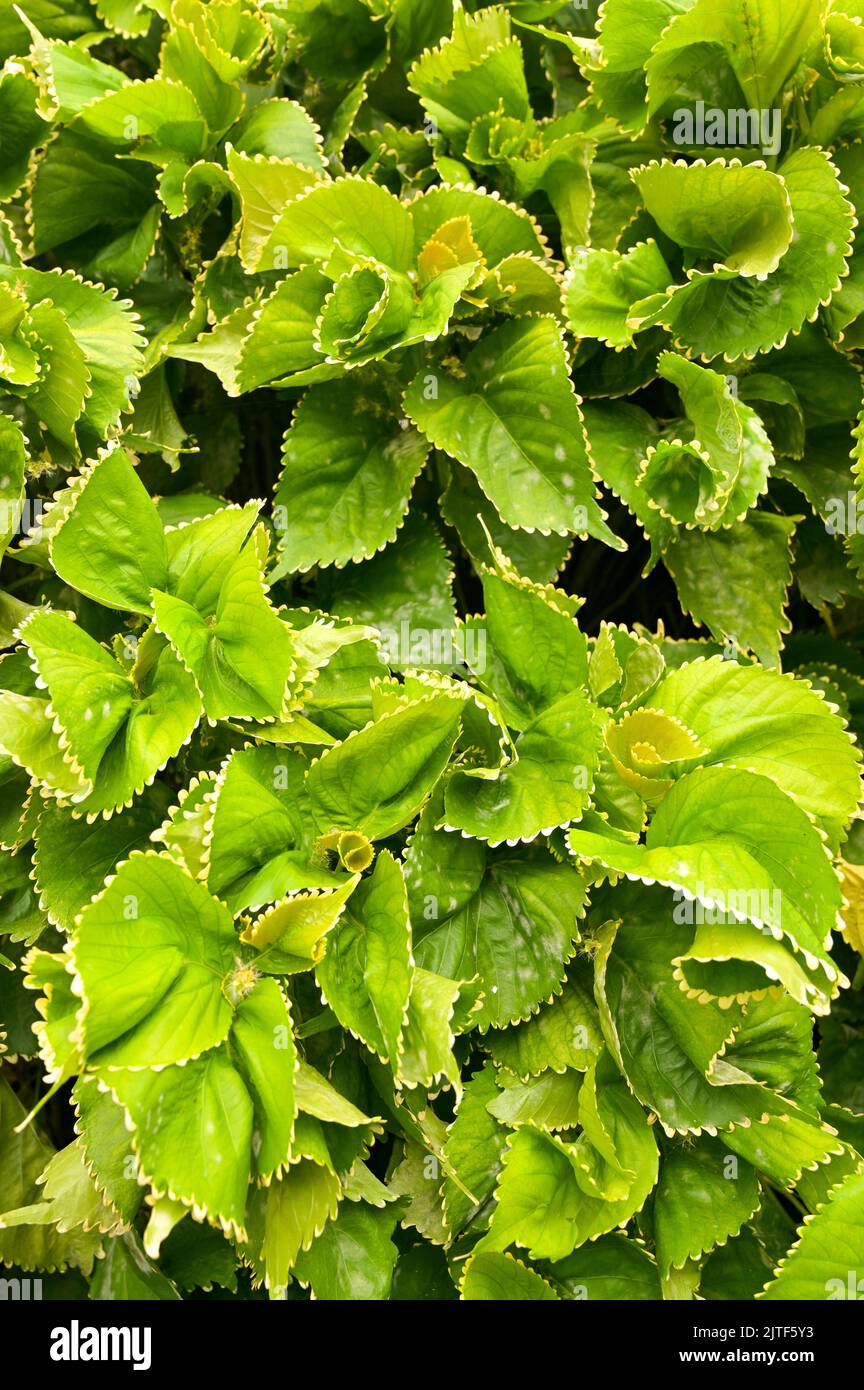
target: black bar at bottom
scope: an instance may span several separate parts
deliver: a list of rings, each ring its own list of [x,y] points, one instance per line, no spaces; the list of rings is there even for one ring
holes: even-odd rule
[[[193,1371],[198,1379],[211,1369],[223,1384],[231,1373],[255,1373],[272,1361],[289,1371],[299,1356],[337,1373],[341,1353],[348,1371],[382,1372],[393,1357],[395,1366],[413,1365],[418,1379],[455,1372],[471,1344],[478,1356],[482,1345],[483,1382],[488,1383],[497,1366],[509,1380],[535,1360],[538,1375],[565,1359],[574,1377],[588,1366],[614,1373],[626,1369],[662,1374],[674,1368],[697,1380],[705,1371],[757,1366],[767,1378],[799,1365],[825,1372],[848,1364],[849,1348],[858,1345],[862,1328],[861,1310],[841,1301],[822,1303],[716,1303],[574,1302],[522,1304],[521,1309],[448,1303],[435,1310],[424,1304],[350,1304],[235,1302],[74,1302],[0,1301],[0,1326],[26,1354],[28,1368],[51,1381],[86,1370],[147,1375]],[[480,1334],[483,1343],[465,1341]]]

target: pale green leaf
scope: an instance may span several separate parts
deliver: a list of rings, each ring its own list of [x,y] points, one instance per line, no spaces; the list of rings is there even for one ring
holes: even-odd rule
[[[92,1065],[116,1067],[166,1065],[191,1058],[223,1041],[231,1027],[232,1009],[223,989],[234,963],[235,938],[230,914],[170,858],[135,853],[121,867],[101,896],[81,913],[71,947],[78,991],[82,1000],[82,1047]]]

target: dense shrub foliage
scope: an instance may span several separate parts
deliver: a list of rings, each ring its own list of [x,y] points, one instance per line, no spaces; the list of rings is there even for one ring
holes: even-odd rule
[[[856,0],[606,0],[601,7],[531,0],[472,11],[432,0],[2,0],[0,16],[0,520],[6,552],[0,598],[0,1263],[60,1296],[172,1299],[197,1295],[344,1299],[859,1298],[864,1294],[864,842],[858,817],[864,702],[864,476],[861,447],[864,264],[854,236],[864,191],[864,33]]]

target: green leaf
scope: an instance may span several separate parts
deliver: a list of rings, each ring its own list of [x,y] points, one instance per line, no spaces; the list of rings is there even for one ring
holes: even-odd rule
[[[691,73],[699,74],[705,61],[704,46],[709,45],[714,60],[730,65],[748,105],[757,109],[771,108],[779,91],[816,38],[820,19],[806,0],[795,0],[791,6],[782,8],[771,0],[722,0],[718,6],[700,0],[671,21],[645,64],[652,113],[669,97],[685,89]]]
[[[47,272],[0,264],[0,281],[21,285],[33,306],[48,303],[69,323],[74,323],[74,344],[83,357],[89,375],[86,414],[87,421],[101,437],[117,424],[122,411],[130,407],[132,386],[143,367],[138,319],[125,302],[116,300],[116,293],[87,283],[71,273]]]
[[[199,720],[200,702],[191,677],[152,629],[141,639],[132,671],[128,672],[69,617],[39,609],[27,619],[22,635],[50,697],[50,705],[8,697],[10,722],[15,713],[27,723],[15,732],[13,755],[51,789],[70,794],[78,812],[110,812],[128,805],[152,781],[165,762],[179,751]],[[65,773],[57,772],[58,753],[62,753]],[[54,735],[46,717],[49,707],[54,721]]]
[[[687,1132],[741,1125],[725,1136],[731,1149],[761,1169],[774,1173],[778,1155],[789,1165],[790,1136],[801,1137],[806,1155],[801,1164],[821,1161],[830,1150],[826,1137],[811,1121],[793,1119],[793,1103],[780,1101],[741,1069],[725,1061],[724,1053],[740,1021],[737,1005],[722,1008],[714,1001],[699,1002],[683,992],[673,973],[673,960],[687,950],[693,928],[674,922],[662,890],[623,885],[616,888],[607,906],[622,919],[608,922],[597,935],[601,945],[595,963],[595,990],[604,1036],[637,1097],[657,1114],[666,1129]],[[764,1144],[772,1134],[777,1141],[783,1133],[788,1137],[775,1146],[773,1160]],[[784,1169],[779,1181],[793,1181],[797,1169],[793,1166],[791,1179]],[[643,1046],[647,1034],[653,1038],[650,1051]]]
[[[445,1078],[459,1095],[461,1088],[458,1064],[452,1050],[455,1039],[454,1016],[462,995],[462,983],[418,967],[414,971],[400,1053],[395,1071],[398,1083],[408,1087],[430,1087]]]
[[[240,1076],[222,1049],[215,1048],[183,1066],[169,1066],[161,1070],[113,1071],[105,1078],[116,1100],[124,1107],[133,1132],[133,1142],[143,1176],[159,1194],[164,1193],[190,1207],[198,1220],[206,1217],[242,1237],[250,1168],[253,1127],[253,1102]]]
[[[365,1115],[328,1082],[310,1065],[299,1058],[295,1079],[295,1087],[299,1109],[305,1114],[313,1116],[323,1121],[353,1128],[365,1126],[369,1123],[369,1117]]]
[[[560,989],[566,963],[575,951],[585,899],[585,886],[579,875],[538,848],[496,854],[453,833],[434,829],[435,815],[426,810],[406,856],[406,878],[414,932],[414,953],[419,965],[453,979],[479,979],[484,998],[475,1016],[481,1027],[501,1028],[530,1014]]]
[[[728,637],[741,646],[751,649],[766,666],[777,666],[784,635],[792,628],[785,611],[791,575],[790,541],[797,520],[757,510],[728,529],[706,535],[680,530],[663,551],[663,561],[676,583],[681,605],[700,625],[705,624],[717,639]]]
[[[864,1176],[855,1173],[833,1192],[828,1203],[816,1214],[807,1218],[798,1233],[798,1240],[778,1269],[774,1278],[757,1297],[770,1301],[793,1299],[818,1300],[859,1298],[857,1266],[864,1237]]]
[[[379,629],[382,656],[393,669],[416,668],[449,671],[457,661],[452,561],[435,527],[419,511],[410,514],[391,545],[364,563],[319,575],[318,584],[322,603],[345,618]]]
[[[671,274],[655,241],[650,239],[631,248],[623,254],[616,251],[584,248],[573,251],[565,281],[564,299],[568,325],[576,336],[597,339],[617,349],[633,345],[633,329],[629,321],[632,308],[638,301],[666,290],[671,283]]]
[[[779,999],[769,996],[764,999],[749,1001],[745,1018],[726,1054],[728,1060],[761,1082],[792,1098],[804,1109],[816,1115],[822,1110],[821,1083],[813,1047],[813,1018],[807,1009],[790,998]]]
[[[147,614],[151,608],[151,589],[164,587],[167,571],[165,539],[159,516],[127,454],[120,448],[108,452],[73,483],[68,505],[58,528],[52,532],[49,544],[50,561],[59,575],[80,592],[107,606]]]
[[[176,348],[173,355],[200,362],[214,370],[230,395],[247,392],[265,384],[276,386],[302,380],[309,368],[308,379],[313,380],[324,360],[314,340],[315,328],[331,284],[315,267],[309,266],[282,280],[272,294],[251,309],[245,305],[211,333],[203,334],[194,346],[184,345]]]
[[[181,155],[191,160],[201,157],[207,146],[207,128],[199,107],[189,89],[180,82],[163,76],[130,82],[117,91],[107,93],[88,103],[78,115],[74,127],[101,138],[127,153],[140,149],[141,156],[159,163],[168,161],[167,155]]]
[[[126,84],[127,79],[117,68],[96,59],[87,51],[75,44],[57,41],[46,42],[36,39],[31,50],[35,67],[49,87],[57,104],[57,115],[65,122],[82,110],[87,104],[108,92],[117,91]]]
[[[254,1108],[254,1124],[252,1136],[253,1173],[266,1184],[289,1163],[294,1135],[294,1125],[298,1107],[294,1085],[297,1057],[288,1005],[277,983],[272,980],[261,980],[238,1004],[232,1028],[231,1039],[239,1069],[252,1093]]]
[[[219,775],[209,803],[205,881],[210,892],[227,903],[233,912],[277,902],[290,892],[305,888],[338,886],[340,880],[326,869],[326,864],[316,865],[312,858],[311,809],[303,786],[308,764],[300,754],[275,747],[246,748],[231,755]]]
[[[325,954],[315,970],[323,998],[345,1028],[386,1062],[395,1060],[400,1049],[411,990],[413,968],[408,903],[401,866],[387,850],[380,851],[372,874],[361,882],[326,941]]]
[[[29,315],[29,321],[42,356],[46,360],[45,373],[33,392],[31,403],[48,432],[74,456],[78,451],[78,437],[76,427],[83,417],[90,388],[91,376],[83,348],[72,333],[64,316],[52,303],[44,301],[34,305]]]
[[[3,313],[3,330],[6,342],[2,350],[2,364],[3,376],[13,386],[32,386],[39,376],[39,362],[33,339],[29,343],[25,335],[27,326],[32,327],[32,316],[28,316],[26,301],[20,287],[5,286],[2,293]]]
[[[300,1253],[294,1268],[294,1276],[300,1283],[310,1286],[316,1298],[331,1301],[380,1301],[388,1299],[398,1252],[391,1235],[397,1216],[386,1209],[378,1210],[364,1203],[343,1203],[336,1216],[312,1242],[308,1250]]]
[[[829,823],[845,824],[853,813],[859,797],[859,756],[843,727],[843,721],[806,681],[711,656],[668,672],[648,700],[649,705],[663,711],[690,729],[708,751],[705,762],[736,766],[772,778],[785,793],[827,827]]]
[[[285,204],[316,183],[317,175],[312,168],[288,158],[277,159],[243,153],[228,146],[226,150],[227,168],[240,199],[242,218],[238,251],[243,268],[248,272],[254,271],[275,221]]]
[[[481,190],[458,187],[436,186],[424,192],[408,206],[414,229],[414,246],[418,253],[445,224],[457,218],[467,217],[470,223],[471,235],[489,268],[494,268],[507,258],[523,252],[545,259],[546,246],[535,222],[524,210],[511,206]]]
[[[592,535],[619,549],[622,544],[609,530],[595,496],[595,485],[585,444],[581,411],[569,381],[568,365],[558,325],[550,317],[515,321],[492,331],[470,351],[457,375],[432,374],[419,373],[405,396],[405,412],[432,442],[473,471],[504,521],[513,527]]]
[[[552,581],[565,561],[571,544],[571,538],[519,530],[505,525],[481,489],[474,474],[459,465],[451,467],[450,481],[440,501],[442,516],[457,531],[462,544],[477,566],[488,563],[492,557],[487,534],[491,536],[493,542],[511,561],[519,573],[539,584]]]
[[[600,478],[626,505],[635,515],[645,534],[652,542],[652,550],[662,545],[672,533],[672,526],[650,503],[646,490],[638,485],[639,468],[650,447],[657,444],[658,426],[651,415],[630,403],[613,402],[587,402],[584,411],[587,433]]]
[[[340,1191],[340,1178],[323,1166],[309,1159],[302,1159],[283,1176],[258,1193],[250,1204],[249,1221],[250,1235],[260,1279],[265,1282],[272,1298],[283,1296],[290,1272],[302,1250],[308,1249],[315,1237],[321,1234],[328,1220],[336,1215]]]
[[[369,264],[360,264],[339,277],[325,304],[315,328],[314,343],[329,364],[344,362],[346,367],[359,367],[384,356],[395,349],[423,341],[432,341],[447,331],[450,318],[463,291],[475,280],[479,264],[479,252],[475,252],[477,259],[430,269],[428,279],[424,265],[420,266],[419,294],[408,276]]]
[[[831,1127],[819,1123],[789,1102],[776,1096],[773,1092],[762,1090],[752,1096],[749,1108],[753,1123],[733,1128],[725,1137],[730,1150],[764,1173],[772,1183],[782,1188],[790,1189],[801,1180],[805,1173],[827,1163],[843,1152],[844,1145]]]
[[[0,524],[0,551],[5,550],[19,523],[24,497],[24,486],[26,455],[26,446],[20,427],[11,417],[0,415],[0,490],[0,504],[2,508],[2,520]]]
[[[130,1232],[108,1243],[106,1258],[99,1263],[90,1286],[91,1297],[101,1301],[178,1301],[180,1296],[173,1282],[164,1276],[145,1254],[136,1235]]]
[[[36,169],[31,201],[35,247],[38,253],[65,246],[79,236],[95,232],[101,238],[118,236],[140,225],[153,204],[153,175],[145,166],[111,156],[99,142],[67,129],[59,131]]]
[[[293,671],[293,646],[289,632],[267,598],[254,536],[221,572],[219,594],[208,598],[199,593],[194,602],[154,589],[152,595],[156,627],[168,638],[187,670],[193,674],[208,718],[269,718],[281,714],[287,683]],[[260,653],[266,650],[271,656],[263,670]]]
[[[665,796],[649,826],[644,846],[614,842],[590,831],[570,830],[569,841],[575,854],[649,883],[657,882],[678,890],[678,901],[696,900],[716,908],[708,923],[732,924],[748,921],[769,931],[776,941],[786,937],[803,960],[800,964],[802,1000],[820,1011],[837,978],[837,971],[827,954],[839,904],[837,881],[818,834],[806,816],[769,779],[747,771],[718,767],[698,769],[683,776]],[[719,931],[719,937],[729,936],[729,954],[735,955],[735,935]]]
[[[322,832],[337,828],[360,830],[371,840],[387,838],[414,818],[445,768],[458,733],[461,701],[446,694],[430,694],[385,714],[332,749],[326,750],[310,769],[306,781],[313,818]]]
[[[154,203],[139,223],[110,239],[81,267],[88,278],[127,290],[142,274],[154,251],[160,224],[161,209]]]
[[[80,914],[72,946],[76,991],[82,999],[81,1024],[82,1049],[92,1065],[114,1067],[167,1065],[192,1058],[224,1040],[231,1026],[232,1010],[224,989],[234,963],[235,937],[229,912],[170,859],[156,855],[135,853],[125,862],[99,898]],[[136,924],[131,936],[129,922]]]
[[[682,422],[680,438],[669,440],[669,432],[678,435],[679,426],[675,426],[649,451],[637,484],[648,493],[649,503],[677,523],[713,528],[741,519],[767,487],[768,474],[775,462],[770,441],[757,413],[734,396],[728,380],[673,353],[663,353],[658,360],[658,373],[679,389],[688,419],[686,429]]]
[[[523,1082],[502,1070],[497,1081],[504,1088],[488,1105],[489,1112],[503,1124],[512,1127],[528,1124],[551,1132],[575,1128],[580,1122],[580,1109],[579,1102],[582,1078],[575,1071],[567,1071],[562,1075],[549,1070],[538,1078]]]
[[[596,1009],[590,992],[578,977],[566,982],[561,995],[515,1028],[486,1034],[484,1041],[494,1060],[524,1080],[540,1076],[548,1070],[564,1075],[569,1067],[585,1072],[602,1045],[602,1035]]]
[[[467,1082],[443,1146],[443,1156],[455,1177],[445,1176],[442,1192],[443,1212],[446,1225],[455,1237],[482,1212],[483,1206],[492,1194],[507,1136],[504,1128],[489,1112],[487,1106],[498,1094],[493,1067],[488,1063]]]
[[[24,943],[16,944],[5,942],[3,949],[3,960],[0,964],[0,1017],[2,1021],[5,1048],[11,1056],[34,1057],[39,1052],[34,1030],[39,1024],[39,1016],[32,996],[24,985],[25,971],[21,964],[26,949]]]
[[[143,1199],[143,1191],[135,1175],[130,1136],[125,1126],[122,1109],[92,1080],[76,1082],[74,1097],[77,1114],[76,1129],[90,1173],[105,1200],[129,1223],[136,1216]]]
[[[7,72],[0,79],[0,124],[3,129],[3,142],[0,146],[0,159],[3,163],[3,176],[0,180],[0,195],[6,199],[16,193],[28,174],[29,154],[44,138],[46,123],[38,111],[39,87],[23,72]]]
[[[22,969],[28,970],[24,982],[26,986],[44,993],[44,1002],[37,1002],[36,1009],[42,1018],[32,1024],[39,1046],[39,1052],[45,1066],[49,1081],[66,1080],[80,1070],[82,1063],[77,1017],[80,1005],[72,991],[71,964],[68,949],[58,956],[34,946],[22,960]]]
[[[365,179],[343,178],[315,185],[286,205],[273,223],[254,267],[259,271],[271,269],[289,269],[311,262],[319,263],[322,270],[333,278],[362,261],[371,260],[394,271],[406,273],[413,264],[413,240],[411,218],[403,204],[384,188]]]
[[[771,1262],[764,1248],[752,1231],[746,1227],[741,1233],[716,1249],[701,1266],[700,1295],[711,1301],[752,1299],[761,1288],[771,1268]]]
[[[93,824],[50,801],[42,803],[35,834],[34,865],[41,903],[53,922],[67,932],[73,931],[76,916],[101,890],[105,880],[132,851],[146,849],[152,833],[160,823],[164,804],[154,788],[131,807],[105,821]]]
[[[547,1267],[545,1272],[555,1287],[561,1288],[565,1297],[577,1300],[659,1301],[661,1297],[660,1281],[656,1264],[640,1242],[623,1234],[609,1234],[581,1247],[565,1259]]]
[[[192,5],[185,7],[184,23],[175,22],[163,42],[160,55],[162,73],[166,79],[182,83],[190,92],[210,131],[223,132],[231,126],[243,108],[242,95],[235,86],[252,57],[251,53],[239,61],[231,55],[233,34],[221,36],[223,48],[208,34],[207,13]],[[214,16],[231,10],[226,5],[213,12]],[[254,23],[252,16],[244,16],[250,25]],[[176,138],[169,143],[176,144]]]
[[[479,1252],[467,1261],[460,1288],[462,1300],[467,1301],[555,1301],[560,1297],[539,1273],[507,1253]]]
[[[782,164],[780,172],[791,206],[795,237],[776,269],[763,280],[694,270],[690,279],[656,304],[648,298],[639,311],[641,325],[661,321],[683,345],[706,358],[722,355],[728,360],[782,346],[791,332],[797,332],[836,289],[845,270],[851,229],[852,209],[843,194],[836,171],[825,152],[809,146],[796,151]]]
[[[308,569],[317,564],[343,564],[366,558],[393,541],[407,508],[411,490],[428,452],[428,443],[413,430],[402,430],[387,412],[387,395],[382,391],[351,380],[312,387],[299,407],[284,442],[285,466],[274,495],[274,516],[281,535],[280,554],[273,577],[289,571]]]
[[[641,0],[635,5],[629,0],[607,0],[599,27],[601,46],[556,34],[565,44],[575,44],[575,51],[589,73],[602,108],[609,111],[627,128],[639,131],[648,119],[646,85],[643,68],[654,46],[669,23],[678,13],[689,8],[687,0]]]
[[[300,104],[283,97],[274,97],[258,102],[244,117],[233,134],[235,151],[251,156],[258,155],[287,159],[319,173],[324,171],[320,134],[314,122]]]
[[[489,1231],[476,1248],[502,1250],[512,1243],[528,1250],[531,1259],[563,1260],[580,1243],[613,1228],[638,1209],[657,1180],[657,1145],[639,1105],[631,1098],[623,1081],[619,1080],[603,1087],[604,1124],[611,1126],[612,1144],[633,1184],[627,1196],[615,1202],[587,1195],[579,1181],[577,1148],[527,1125],[517,1130],[504,1157],[504,1167],[496,1190],[497,1204]]]
[[[27,176],[30,152],[45,138],[46,124],[38,110],[38,85],[23,72],[7,71],[0,80],[0,122],[3,132],[0,154],[3,170],[0,180],[0,194],[4,199],[14,195]]]
[[[201,1288],[208,1291],[216,1285],[233,1293],[237,1291],[234,1249],[221,1233],[212,1227],[187,1219],[181,1221],[169,1235],[160,1252],[160,1265],[169,1279],[183,1292]]]
[[[498,571],[487,570],[482,574],[487,642],[493,650],[484,652],[485,669],[477,672],[482,682],[496,695],[510,727],[523,728],[562,697],[588,685],[587,644],[561,591],[534,586],[506,569]]]
[[[3,1206],[11,1213],[41,1202],[41,1192],[37,1181],[53,1153],[33,1123],[16,1132],[27,1114],[4,1076],[0,1081],[0,1175],[2,1182]],[[14,1223],[6,1227],[4,1216],[0,1214],[0,1263],[14,1266],[26,1272],[33,1270],[48,1272],[78,1267],[87,1275],[92,1269],[95,1256],[101,1245],[99,1232],[76,1229],[64,1234],[49,1224]]]
[[[660,801],[673,784],[675,778],[689,763],[705,754],[692,732],[677,721],[659,712],[637,709],[626,714],[616,723],[607,724],[604,735],[614,768],[626,785],[634,789],[643,800],[653,805]]]
[[[528,723],[516,743],[514,760],[494,769],[457,770],[448,782],[445,799],[445,825],[494,844],[532,839],[580,817],[586,807],[593,787],[599,752],[600,724],[596,710],[581,691],[573,690]]]
[[[671,1269],[681,1269],[689,1260],[698,1258],[738,1233],[759,1206],[761,1196],[754,1169],[727,1154],[723,1139],[703,1136],[694,1145],[678,1147],[663,1157],[654,1202],[654,1224],[659,1269],[664,1278]]]
[[[308,970],[323,958],[327,934],[331,932],[342,914],[346,902],[359,882],[358,874],[340,888],[303,891],[288,895],[249,924],[241,934],[241,940],[256,947],[262,954],[256,959],[256,968],[275,974],[289,974]]]
[[[488,1241],[493,1236],[498,1247],[515,1244],[527,1250],[531,1258],[563,1259],[578,1243],[578,1218],[582,1195],[576,1180],[571,1159],[564,1143],[529,1126],[516,1131],[504,1156],[504,1166],[496,1192],[497,1204]]]
[[[463,153],[465,140],[474,119],[493,109],[523,122],[530,112],[521,47],[510,31],[510,18],[505,9],[492,7],[473,16],[458,9],[454,11],[452,36],[444,40],[437,49],[423,53],[410,70],[409,79],[411,86],[456,153]]]
[[[439,1157],[440,1141],[444,1126],[433,1116],[430,1130],[429,1121],[424,1121],[424,1128],[417,1131],[420,1142],[403,1141],[401,1160],[391,1172],[388,1183],[388,1190],[393,1197],[407,1199],[402,1220],[402,1227],[415,1229],[426,1241],[438,1246],[446,1245],[450,1237],[443,1210],[442,1194],[444,1181]]]
[[[793,213],[782,179],[768,170],[751,165],[727,165],[718,160],[708,165],[663,161],[632,172],[648,210],[666,237],[699,256],[712,260],[714,270],[723,269],[744,277],[764,277],[775,271],[793,239]]]
[[[49,716],[47,700],[8,689],[0,694],[0,747],[18,766],[26,769],[31,776],[54,792],[72,794],[81,792],[81,780],[65,760]]]
[[[665,1123],[675,1128],[700,1128],[704,1122],[699,1117],[714,1098],[707,1075],[715,1058],[731,1036],[734,1016],[709,1003],[700,1005],[688,999],[674,979],[671,962],[676,952],[687,947],[692,933],[672,923],[664,895],[658,889],[646,894],[629,887],[617,888],[608,906],[622,914],[620,922],[612,921],[600,933],[601,949],[595,961],[595,991],[605,1038],[642,1103],[652,1105]],[[649,1055],[638,1047],[637,1040],[650,1027],[654,1044]],[[735,1094],[724,1088],[717,1093],[718,1103]],[[651,930],[644,930],[644,923],[651,922]]]
[[[54,1155],[40,1176],[40,1183],[48,1209],[44,1217],[56,1225],[58,1231],[64,1232],[79,1227],[86,1231],[93,1229],[108,1235],[117,1235],[123,1228],[123,1222],[105,1199],[88,1170],[81,1145],[76,1140]]]
[[[545,192],[559,219],[563,246],[567,254],[587,241],[594,200],[590,171],[595,149],[589,138],[581,132],[572,132],[553,122],[541,132],[541,150],[535,153],[536,145],[528,156],[516,155],[507,159],[519,198],[527,200],[540,191]]]

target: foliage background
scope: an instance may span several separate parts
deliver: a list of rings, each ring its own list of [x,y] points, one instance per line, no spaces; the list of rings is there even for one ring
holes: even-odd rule
[[[2,870],[0,1260],[14,1271],[40,1271],[55,1296],[421,1298],[856,1297],[864,1249],[860,784],[856,746],[864,719],[860,446],[862,285],[856,209],[864,194],[861,14],[853,0],[608,0],[600,9],[527,0],[483,10],[439,0],[33,1],[22,8],[0,3],[0,489],[4,520],[0,718]],[[677,140],[680,114],[706,108],[777,116],[780,146]],[[737,907],[717,926],[687,906],[699,897]],[[46,1087],[57,1086],[28,1128],[17,1128]]]

